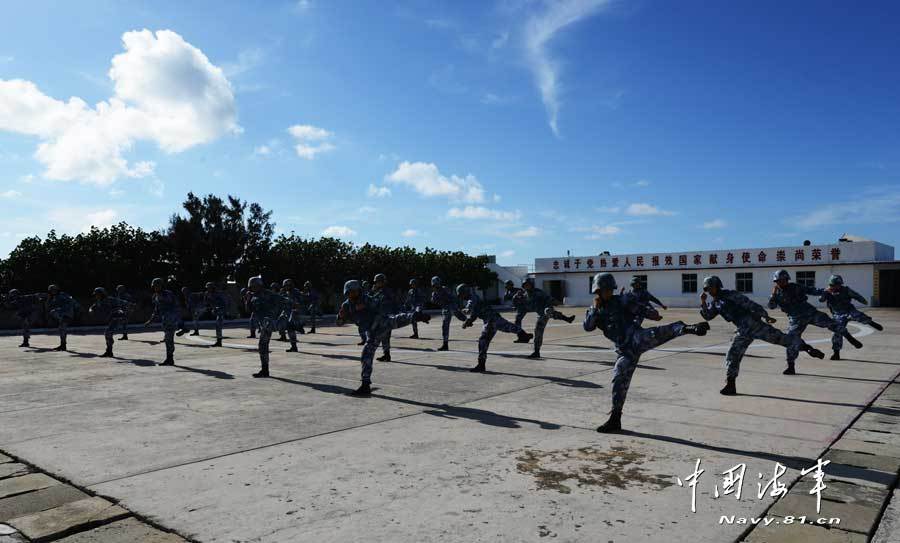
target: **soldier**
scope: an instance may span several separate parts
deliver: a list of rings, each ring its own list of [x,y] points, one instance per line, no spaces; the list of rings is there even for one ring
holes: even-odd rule
[[[440,277],[434,276],[431,280],[432,290],[431,299],[431,303],[441,308],[442,312],[442,336],[443,342],[438,351],[449,351],[450,324],[454,315],[461,321],[466,321],[466,316],[460,311],[460,301],[453,292],[447,287],[443,286]]]
[[[205,286],[206,291],[203,296],[203,304],[208,312],[215,318],[215,326],[216,340],[213,347],[222,347],[223,331],[223,322],[229,303],[227,296],[218,290],[218,288],[214,282],[207,282]]]
[[[515,287],[515,283],[511,280],[506,280],[505,285],[504,302],[509,302],[516,311],[515,325],[521,327],[524,318],[528,312],[527,301],[524,291],[520,288]]]
[[[799,339],[809,324],[828,329],[835,333],[841,334],[841,325],[823,312],[818,310],[807,301],[807,295],[821,296],[825,291],[812,287],[805,287],[790,281],[790,274],[782,268],[773,274],[774,287],[768,303],[769,309],[779,308],[788,315],[788,328],[786,333]],[[787,368],[782,373],[789,375],[795,375],[795,363],[799,354],[798,343],[793,343],[786,351]]]
[[[338,325],[348,321],[354,322],[365,330],[366,338],[366,343],[361,355],[361,386],[350,395],[361,397],[367,397],[371,395],[371,377],[373,365],[373,359],[379,343],[383,342],[388,336],[391,330],[406,326],[416,320],[427,323],[430,321],[430,317],[422,312],[391,314],[383,312],[387,306],[383,301],[378,299],[378,295],[370,296],[364,293],[358,280],[350,280],[345,283],[343,291],[346,298],[342,304],[337,317]],[[382,297],[384,292],[382,288]]]
[[[281,294],[291,302],[284,309],[282,317],[285,320],[287,332],[290,342],[290,348],[286,349],[286,352],[298,352],[297,343],[297,331],[302,328],[301,316],[301,312],[306,300],[306,298],[300,290],[295,287],[292,279],[283,279]]]
[[[192,336],[199,336],[199,320],[205,309],[205,293],[197,292],[191,292],[188,287],[183,287],[181,290],[185,305],[190,316],[192,318],[193,330],[190,334]],[[177,334],[179,337],[188,332],[188,325],[181,320],[180,329]]]
[[[537,359],[541,358],[540,349],[542,345],[544,332],[547,324],[551,318],[558,320],[562,320],[570,323],[574,322],[575,316],[566,316],[554,309],[551,298],[545,292],[540,289],[535,288],[533,278],[526,278],[522,284],[522,290],[526,299],[527,309],[534,312],[539,316],[535,326],[534,337],[534,351],[528,358]]]
[[[68,326],[74,318],[78,303],[69,295],[61,291],[57,285],[53,284],[48,287],[48,296],[46,302],[47,309],[49,314],[58,324],[60,341],[60,345],[53,350],[57,351],[67,351],[67,330]]]
[[[719,315],[725,320],[734,324],[737,329],[725,359],[727,385],[719,392],[724,395],[736,395],[736,380],[739,374],[741,361],[747,349],[755,338],[774,344],[806,352],[811,356],[820,359],[824,358],[824,354],[806,343],[798,336],[790,336],[771,326],[777,320],[769,316],[765,308],[736,291],[724,289],[721,281],[716,275],[704,278],[700,313],[707,322]],[[708,297],[713,299],[707,304]]]
[[[102,287],[96,287],[93,292],[95,303],[89,307],[89,313],[107,319],[107,327],[105,331],[106,349],[100,357],[113,357],[113,346],[114,340],[113,335],[115,331],[122,328],[123,322],[127,320],[127,317],[131,303],[117,297],[112,297],[108,296],[106,290]]]
[[[382,273],[374,275],[372,289],[369,295],[379,306],[379,313],[386,315],[393,315],[398,313],[398,307],[397,298],[393,290],[386,285],[386,275]],[[391,362],[391,341],[392,329],[388,329],[385,334],[380,340],[383,355],[376,360],[383,362]]]
[[[166,352],[166,359],[158,366],[174,366],[175,333],[181,319],[181,310],[178,299],[173,292],[165,288],[163,278],[154,278],[151,283],[153,311],[148,320],[143,325],[148,328],[154,320],[159,318],[163,329]],[[182,329],[182,334],[186,331]]]
[[[869,325],[879,331],[883,330],[883,326],[874,321],[869,316],[855,308],[852,301],[856,300],[863,304],[868,305],[866,298],[852,289],[845,286],[842,277],[838,275],[832,275],[829,279],[828,288],[824,290],[819,300],[826,303],[834,319],[841,326],[841,333],[833,333],[832,340],[833,354],[829,359],[834,360],[839,360],[844,337],[857,349],[862,347],[862,343],[847,332],[847,323],[852,320]]]
[[[253,311],[250,303],[252,296],[252,291],[248,288],[241,288],[241,302],[246,310],[249,314],[249,321],[250,335],[246,337],[249,339],[255,339],[258,325],[256,315]]]
[[[409,289],[406,296],[405,303],[405,310],[412,312],[417,312],[421,311],[425,301],[424,297],[418,287],[418,280],[415,278],[409,280]],[[413,333],[409,338],[412,339],[419,339],[417,322],[413,321],[412,325]]]
[[[309,333],[314,334],[316,333],[316,320],[320,313],[320,295],[313,287],[311,281],[305,281],[304,286],[303,293],[306,298],[307,310],[310,316],[310,329]]]
[[[275,322],[275,328],[279,333],[279,337],[276,341],[287,342],[287,313],[284,309],[282,313]],[[281,295],[283,294],[282,287],[276,282],[272,282],[270,285],[270,290],[275,293]]]
[[[638,302],[646,305],[652,308],[651,303],[667,311],[668,307],[646,289],[643,282],[639,276],[636,275],[632,277],[630,284],[630,292],[634,298],[638,300]],[[644,318],[637,316],[639,325]]]
[[[269,367],[269,358],[270,352],[269,345],[272,334],[285,306],[291,302],[273,290],[267,290],[261,277],[249,278],[248,287],[250,293],[248,305],[251,313],[255,315],[258,328],[258,350],[260,358],[261,370],[253,375],[254,378],[270,378]]]
[[[121,322],[122,336],[118,339],[123,340],[128,340],[128,326],[130,315],[136,305],[134,298],[128,293],[125,285],[118,285],[116,288],[116,297],[121,300],[127,302],[125,317]]]
[[[493,338],[498,330],[503,332],[516,334],[521,343],[526,343],[530,341],[533,335],[524,331],[521,327],[509,322],[504,318],[489,304],[474,293],[472,288],[462,283],[457,288],[457,297],[467,303],[463,312],[467,317],[461,328],[471,327],[476,319],[480,318],[483,322],[483,327],[478,343],[479,352],[477,365],[469,370],[473,372],[485,373],[486,369],[486,362],[488,349]]]
[[[4,301],[4,305],[9,309],[15,311],[16,315],[21,321],[23,342],[18,347],[30,347],[30,329],[35,310],[45,300],[46,296],[42,294],[22,294],[18,289],[11,289]]]
[[[645,329],[641,328],[635,318],[651,309],[630,294],[616,295],[617,286],[613,275],[609,273],[599,273],[594,277],[593,286],[594,298],[593,305],[587,310],[583,324],[584,330],[589,332],[598,329],[615,345],[617,357],[612,376],[612,408],[609,419],[596,430],[602,433],[616,432],[621,430],[621,415],[631,380],[642,354],[675,338],[687,334],[705,336],[710,327],[706,322],[688,325],[681,321]]]

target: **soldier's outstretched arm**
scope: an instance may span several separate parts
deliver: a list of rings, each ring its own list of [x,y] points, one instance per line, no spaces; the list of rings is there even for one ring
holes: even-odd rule
[[[865,305],[868,305],[868,300],[863,296],[847,286],[848,292],[851,298]]]
[[[653,303],[659,306],[664,307],[665,307],[665,304],[664,304],[657,298],[652,294],[648,292],[648,299]]]

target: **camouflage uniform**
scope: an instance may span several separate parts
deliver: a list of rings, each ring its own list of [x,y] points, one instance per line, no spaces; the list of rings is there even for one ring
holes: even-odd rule
[[[306,286],[302,292],[303,292],[307,306],[307,310],[310,317],[310,333],[316,333],[316,322],[317,318],[320,314],[320,296],[317,290],[316,290],[310,286]]]
[[[789,283],[785,289],[778,288],[771,296],[768,303],[769,309],[779,308],[788,315],[788,325],[787,334],[800,340],[804,331],[810,324],[815,326],[829,329],[835,334],[839,334],[843,331],[841,325],[826,314],[818,310],[807,301],[807,295],[815,295],[819,296],[823,295],[823,290],[812,287],[804,287],[795,283]],[[788,347],[786,355],[788,368],[794,368],[800,349],[801,341],[796,341]]]
[[[379,344],[383,344],[389,337],[392,330],[406,326],[418,318],[419,313],[409,313],[389,314],[384,311],[389,306],[376,295],[360,294],[359,298],[353,303],[348,297],[341,305],[340,313],[345,321],[350,321],[355,323],[365,332],[366,342],[361,355],[361,380],[364,385],[370,385],[374,356]]]
[[[297,349],[297,331],[301,330],[303,325],[302,320],[302,310],[307,304],[307,298],[300,289],[292,287],[283,289],[282,296],[288,299],[289,303],[285,308],[283,312],[283,317],[291,347],[291,351]]]
[[[153,311],[148,321],[152,321],[158,318],[161,322],[164,335],[164,341],[166,349],[166,361],[173,361],[175,345],[174,339],[175,333],[181,321],[181,310],[178,298],[171,290],[164,289],[157,293],[154,293],[152,297]]]
[[[128,306],[126,310],[125,319],[122,321],[121,326],[122,335],[119,340],[128,340],[128,325],[131,313],[136,306],[135,298],[129,294],[124,286],[120,285],[116,291],[116,297],[123,301],[127,302]]]
[[[107,326],[104,333],[106,344],[106,352],[111,355],[114,342],[113,334],[118,330],[122,328],[123,323],[127,322],[127,317],[130,309],[133,304],[120,298],[107,296],[97,301],[88,309],[90,313],[101,318],[107,319]]]
[[[524,318],[529,311],[527,298],[524,289],[516,287],[507,286],[503,298],[504,302],[510,302],[515,310],[516,312],[515,325],[521,327]]]
[[[256,338],[256,333],[258,326],[258,320],[255,313],[252,308],[250,302],[253,295],[252,291],[244,287],[241,291],[241,302],[244,308],[249,314],[249,320],[250,336],[247,338]]]
[[[183,293],[184,300],[187,308],[188,313],[192,320],[193,335],[199,335],[199,320],[206,308],[205,292],[192,292],[188,291]],[[179,328],[187,328],[182,319],[180,319]]]
[[[437,289],[432,291],[431,298],[431,303],[441,308],[442,312],[442,337],[445,346],[448,343],[450,335],[450,325],[454,314],[460,321],[465,321],[466,317],[460,309],[460,301],[449,287],[441,286]]]
[[[229,301],[226,295],[218,290],[211,291],[207,291],[203,293],[203,306],[215,319],[215,330],[217,342],[221,342],[223,334],[223,325],[224,317],[226,313]]]
[[[425,304],[425,298],[424,296],[418,287],[411,287],[407,292],[404,307],[407,311],[414,312],[420,312]],[[413,336],[418,337],[418,326],[416,321],[413,321],[412,326]]]
[[[851,321],[855,321],[870,325],[874,322],[872,318],[854,307],[853,299],[867,306],[869,302],[865,297],[848,287],[842,285],[838,287],[832,287],[824,289],[819,301],[825,302],[840,330],[833,333],[832,338],[832,349],[838,353],[843,347],[843,336],[846,332],[847,324]]]
[[[799,336],[790,336],[762,321],[769,316],[765,308],[739,293],[735,291],[720,288],[718,294],[710,303],[701,307],[701,316],[708,321],[720,316],[725,320],[734,324],[738,328],[725,358],[726,373],[728,380],[735,380],[738,376],[742,359],[747,349],[755,338],[788,348],[796,347],[798,351],[803,343]]]
[[[646,317],[658,314],[655,309],[653,309],[651,304],[654,304],[658,306],[663,306],[664,304],[647,290],[643,288],[635,289],[633,286],[629,294],[637,300],[637,302],[653,310],[645,315],[640,315],[636,316],[636,323],[641,324]]]
[[[479,352],[478,361],[479,366],[485,366],[489,346],[497,331],[508,333],[517,334],[519,338],[530,337],[521,327],[506,320],[488,303],[473,292],[469,292],[470,297],[463,312],[468,317],[462,326],[466,327],[471,326],[479,317],[483,322],[482,331],[478,341]]]
[[[583,323],[584,330],[589,332],[598,329],[615,345],[617,358],[612,375],[612,412],[615,416],[621,414],[630,385],[631,380],[642,354],[684,334],[687,326],[684,322],[680,321],[665,325],[644,329],[637,324],[636,318],[644,314],[648,308],[630,294],[613,295],[601,308],[592,307],[587,310]]]
[[[61,291],[52,296],[48,296],[46,303],[48,314],[58,323],[60,342],[60,348],[65,349],[67,341],[67,330],[68,326],[74,318],[78,303],[69,295]]]
[[[393,315],[398,313],[398,309],[397,297],[394,291],[389,287],[384,287],[380,289],[374,287],[369,295],[379,306],[378,312],[383,315]],[[384,358],[390,361],[391,337],[393,328],[389,328],[380,340]]]
[[[30,330],[31,325],[34,314],[37,307],[42,304],[46,296],[42,294],[16,294],[5,299],[5,306],[9,309],[13,310],[21,322],[23,342],[20,346],[25,347],[30,346],[30,339],[31,335]]]
[[[547,323],[555,313],[558,319],[566,320],[564,316],[553,308],[551,299],[545,292],[537,288],[532,288],[530,291],[523,289],[527,305],[527,310],[535,312],[538,316],[534,331],[534,349],[535,353],[539,353],[543,342],[543,337]]]
[[[271,290],[264,289],[257,293],[250,292],[248,307],[255,317],[258,330],[258,351],[260,358],[262,376],[268,376],[270,355],[270,350],[269,346],[272,334],[276,328],[277,323],[283,313],[285,307],[291,304],[290,300]]]

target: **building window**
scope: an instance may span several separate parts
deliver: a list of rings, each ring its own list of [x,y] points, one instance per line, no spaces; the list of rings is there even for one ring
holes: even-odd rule
[[[682,274],[682,293],[696,293],[698,289],[697,274]]]
[[[749,272],[744,273],[736,273],[736,291],[744,293],[753,293],[753,274]]]
[[[632,278],[637,279],[637,280],[640,285],[640,289],[647,290],[648,281],[647,280],[647,275],[636,275]]]
[[[796,274],[796,283],[802,287],[806,287],[815,288],[815,271],[798,271]]]

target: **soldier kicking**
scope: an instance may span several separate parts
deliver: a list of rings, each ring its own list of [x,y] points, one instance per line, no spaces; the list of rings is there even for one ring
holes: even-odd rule
[[[181,321],[181,309],[176,295],[171,291],[164,288],[164,282],[162,278],[154,278],[151,283],[152,294],[153,312],[143,326],[149,327],[154,320],[158,318],[162,326],[166,351],[166,359],[158,366],[174,366],[175,333]]]
[[[404,309],[411,312],[420,312],[425,302],[424,297],[418,287],[418,280],[415,278],[409,280],[409,289],[406,296]],[[408,339],[419,339],[419,335],[417,322],[414,320],[412,323],[413,334]]]
[[[831,313],[833,318],[841,327],[840,333],[835,332],[832,337],[832,343],[833,353],[830,360],[839,360],[844,337],[857,349],[862,347],[862,343],[852,336],[846,329],[849,321],[857,321],[871,326],[880,332],[884,328],[867,315],[854,307],[852,300],[856,300],[865,305],[869,305],[867,299],[849,287],[845,286],[842,277],[838,275],[832,275],[829,279],[828,286],[820,297],[820,301],[825,302]]]
[[[524,293],[527,310],[535,312],[538,316],[534,331],[534,351],[528,358],[537,359],[541,358],[540,350],[543,342],[543,337],[546,326],[550,319],[562,320],[568,323],[574,322],[575,316],[567,316],[554,309],[550,296],[540,289],[535,288],[533,278],[526,278],[522,284],[522,290]]]
[[[786,332],[789,336],[795,336],[799,339],[809,324],[828,329],[837,335],[842,332],[840,324],[823,312],[818,310],[807,301],[807,295],[821,296],[825,291],[812,287],[805,287],[790,281],[790,274],[782,268],[773,274],[774,287],[768,303],[769,309],[779,308],[788,315],[788,328]],[[787,367],[782,374],[789,375],[795,375],[795,363],[799,354],[798,343],[791,343],[786,352]]]
[[[450,324],[454,315],[461,321],[466,321],[466,316],[460,311],[460,302],[451,289],[442,285],[441,277],[435,276],[431,280],[432,290],[431,299],[431,303],[441,308],[442,314],[442,344],[438,351],[449,351]]]
[[[208,312],[211,313],[215,320],[215,326],[216,340],[213,347],[222,347],[223,331],[223,324],[224,318],[229,302],[228,298],[221,292],[218,289],[215,283],[211,282],[207,282],[205,286],[206,291],[203,295],[203,304]]]
[[[361,386],[350,395],[360,397],[367,397],[371,395],[371,377],[373,366],[373,359],[378,345],[388,338],[391,330],[409,325],[413,320],[428,323],[431,317],[421,312],[390,314],[384,312],[385,305],[380,302],[377,297],[364,294],[359,281],[351,280],[345,283],[343,291],[346,298],[342,304],[336,320],[339,325],[349,321],[354,322],[365,330],[366,336],[366,342],[361,355]]]
[[[249,323],[250,335],[246,337],[249,339],[256,339],[256,334],[258,325],[255,313],[252,310],[250,303],[253,292],[248,288],[242,288],[240,294],[241,298],[241,302],[244,308],[249,314]]]
[[[67,334],[68,326],[74,318],[78,304],[71,296],[66,293],[61,291],[57,285],[53,284],[48,287],[48,295],[46,301],[47,310],[52,319],[57,321],[60,341],[60,345],[52,350],[59,351],[67,351]]]
[[[269,347],[272,334],[276,327],[284,308],[290,301],[276,291],[266,289],[262,278],[257,276],[248,279],[248,308],[255,317],[258,330],[258,350],[261,366],[260,371],[252,375],[255,378],[266,378],[270,377],[269,369],[270,351]]]
[[[516,287],[514,282],[508,279],[505,283],[505,290],[503,298],[504,302],[509,302],[516,311],[515,325],[521,327],[524,318],[528,312],[526,297],[523,289]]]
[[[306,301],[306,297],[299,289],[295,287],[293,280],[288,278],[283,280],[281,292],[281,295],[289,300],[289,305],[285,307],[283,315],[288,336],[290,343],[290,347],[285,352],[298,352],[298,346],[297,332],[302,328],[301,313]]]
[[[652,308],[652,303],[665,310],[669,308],[653,295],[644,287],[644,282],[636,275],[632,277],[630,284],[630,294],[640,303]],[[638,317],[638,324],[641,324],[643,317]]]
[[[18,346],[23,348],[30,347],[31,327],[32,320],[36,309],[45,300],[46,296],[42,294],[22,294],[18,289],[11,289],[4,301],[4,306],[14,311],[16,315],[20,320],[22,331],[22,343]]]
[[[710,327],[707,321],[689,325],[681,321],[645,329],[641,328],[635,317],[648,316],[648,311],[654,311],[631,294],[616,295],[617,286],[613,275],[609,273],[600,273],[595,276],[593,283],[594,301],[592,306],[587,310],[583,324],[584,330],[590,332],[598,329],[615,345],[617,357],[612,376],[612,408],[608,420],[596,429],[603,434],[621,431],[621,416],[632,378],[642,354],[675,338],[687,334],[705,336]]]
[[[736,380],[739,374],[741,361],[747,349],[755,338],[774,344],[806,352],[810,356],[821,359],[825,357],[823,353],[807,344],[798,335],[790,336],[771,326],[777,320],[769,316],[765,308],[736,291],[724,289],[721,280],[716,276],[704,277],[700,313],[707,322],[720,315],[725,320],[734,324],[737,329],[725,359],[727,385],[719,391],[724,395],[737,395]],[[712,298],[708,305],[708,297]]]
[[[128,326],[130,315],[136,305],[134,298],[128,293],[125,285],[118,285],[116,288],[116,297],[121,300],[125,301],[129,304],[126,310],[125,318],[121,324],[122,336],[118,339],[123,340],[128,340]]]
[[[472,372],[484,373],[486,369],[486,362],[489,346],[497,331],[516,334],[519,343],[528,343],[534,335],[524,331],[521,327],[509,322],[498,313],[491,305],[474,293],[472,288],[464,284],[457,286],[457,297],[467,303],[463,312],[467,317],[461,327],[465,329],[472,326],[479,317],[483,322],[482,332],[479,338],[478,345],[479,352],[477,365],[469,370]]]
[[[374,276],[372,284],[372,289],[369,295],[379,306],[379,313],[386,315],[392,315],[398,312],[397,298],[393,290],[386,285],[387,279],[384,273],[379,273]],[[380,339],[383,355],[376,360],[383,362],[391,362],[391,341],[392,329],[388,329],[383,338]]]
[[[104,333],[106,344],[106,350],[99,357],[113,357],[114,332],[122,328],[122,324],[126,321],[129,310],[132,304],[119,298],[108,296],[105,288],[101,287],[96,287],[93,292],[95,303],[89,307],[89,313],[99,317],[107,319],[107,326]]]
[[[320,296],[317,290],[314,289],[311,282],[307,280],[304,284],[303,292],[307,306],[307,310],[310,317],[310,329],[309,333],[314,334],[316,333],[317,318],[320,314]]]

